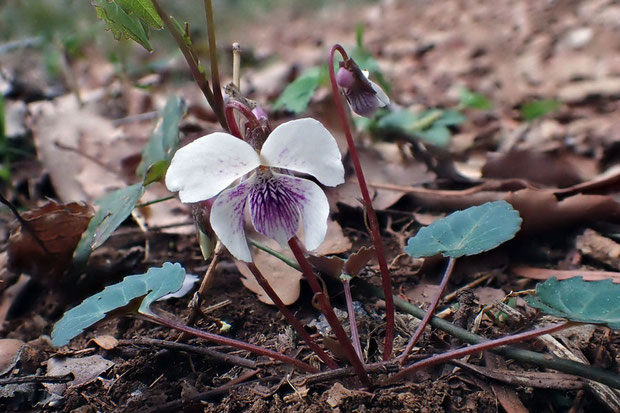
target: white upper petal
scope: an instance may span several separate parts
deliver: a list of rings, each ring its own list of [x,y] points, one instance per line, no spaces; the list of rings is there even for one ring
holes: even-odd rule
[[[370,83],[372,87],[376,93],[376,97],[379,102],[379,107],[383,107],[389,104],[390,103],[390,99],[389,98],[380,86],[373,82],[369,80]]]
[[[312,250],[318,248],[323,241],[327,231],[327,221],[329,214],[329,204],[326,196],[321,188],[313,182],[305,179],[279,174],[273,174],[285,185],[287,190],[292,193],[300,211],[304,228],[304,242],[307,249]]]
[[[227,187],[238,178],[251,171],[260,165],[260,158],[254,149],[244,141],[226,133],[218,132],[204,136],[181,148],[176,152],[166,173],[165,182],[168,189],[174,192],[179,192],[179,196],[182,202],[189,203],[205,200],[213,197]]]
[[[267,166],[289,169],[294,171],[311,174],[323,184],[329,186],[335,186],[344,182],[344,168],[342,164],[340,151],[334,138],[330,133],[319,121],[309,118],[304,118],[284,123],[275,128],[264,143],[261,152],[262,163]]]
[[[214,231],[222,243],[234,257],[242,261],[251,262],[252,258],[247,242],[244,225],[244,212],[249,191],[254,183],[255,176],[254,173],[251,177],[232,188],[225,190],[218,196],[213,205],[210,218],[211,225]]]

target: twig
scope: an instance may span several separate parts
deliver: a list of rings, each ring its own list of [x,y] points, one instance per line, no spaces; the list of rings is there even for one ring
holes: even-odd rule
[[[441,297],[447,286],[448,281],[453,270],[456,260],[455,258],[450,257],[439,288],[424,317],[409,341],[406,348],[399,358],[401,365],[405,364],[408,355],[418,341],[433,315],[435,310],[441,299]]]
[[[205,347],[201,347],[188,344],[171,341],[148,338],[136,338],[138,339],[124,340],[119,340],[117,344],[126,346],[133,345],[146,345],[160,347],[204,355],[225,364],[231,364],[253,369],[257,367],[255,361],[232,355],[213,350]]]
[[[337,113],[345,133],[349,150],[364,203],[370,229],[370,234],[373,240],[380,269],[383,289],[384,290],[386,310],[386,325],[383,360],[388,360],[391,355],[393,345],[394,329],[394,318],[395,314],[392,296],[392,286],[390,272],[388,268],[380,232],[378,220],[373,207],[357,151],[339,91],[334,70],[334,56],[336,51],[340,53],[345,61],[349,59],[343,47],[337,44],[333,46],[329,54],[328,65],[333,97]]]
[[[5,385],[11,384],[34,383],[64,383],[72,381],[75,379],[73,373],[69,373],[64,375],[50,376],[44,376],[34,375],[18,377],[12,377],[0,379],[0,386]]]
[[[350,277],[347,276],[342,280],[345,297],[346,302],[350,328],[351,334],[351,340],[359,358],[362,360],[364,359],[361,347],[359,334],[352,297],[350,283]]]

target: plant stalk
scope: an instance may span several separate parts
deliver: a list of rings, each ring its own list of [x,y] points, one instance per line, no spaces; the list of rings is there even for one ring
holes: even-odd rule
[[[362,361],[358,356],[352,344],[334,311],[318,280],[316,275],[312,269],[311,265],[306,258],[300,242],[295,235],[288,242],[290,248],[299,264],[302,272],[309,283],[315,295],[314,296],[318,301],[323,313],[327,320],[339,343],[350,362],[355,369],[361,382],[366,386],[370,386],[370,380],[366,372]]]
[[[305,329],[301,323],[282,301],[258,268],[254,263],[246,263],[247,266],[261,287],[267,294],[287,320],[293,327],[297,333],[304,341],[323,361],[331,369],[337,369],[339,367],[335,360],[332,358],[316,343]]]
[[[394,318],[395,314],[394,303],[392,296],[392,287],[391,278],[386,259],[380,232],[378,220],[373,207],[359,158],[353,139],[349,124],[339,92],[334,69],[334,56],[336,51],[340,53],[345,61],[349,59],[344,49],[341,45],[337,44],[332,47],[329,56],[328,66],[334,102],[338,116],[342,124],[362,196],[370,228],[370,232],[375,248],[382,279],[382,286],[385,294],[386,314],[386,328],[383,355],[383,360],[389,360],[392,352],[394,333]]]
[[[354,307],[353,308],[353,303],[350,284],[350,277],[343,278],[343,286],[347,308],[351,334],[351,340],[358,356],[362,360],[364,359],[363,354],[361,347],[359,334]]]
[[[212,0],[204,0],[205,13],[207,24],[207,28],[211,74],[213,92],[216,106],[223,109],[224,105],[220,81],[217,56],[217,50],[215,32],[215,25],[212,4]]]
[[[456,260],[455,258],[450,257],[441,282],[439,288],[424,317],[409,341],[407,347],[399,358],[401,366],[405,364],[407,357],[421,336],[425,328],[434,314],[436,308],[439,303],[448,283],[448,281],[453,271]]]
[[[228,129],[224,115],[223,104],[218,106],[213,92],[210,88],[209,83],[204,75],[201,71],[197,61],[193,52],[179,33],[176,26],[172,21],[167,13],[162,9],[157,0],[151,0],[158,14],[166,27],[171,34],[182,53],[189,67],[193,77],[196,83],[202,92],[216,115],[221,126],[226,130]]]
[[[194,328],[187,326],[180,322],[153,314],[140,313],[139,317],[152,322],[210,341],[221,345],[230,346],[287,363],[295,366],[306,372],[315,373],[319,370],[306,363],[281,353],[264,348],[248,343],[210,333]]]
[[[252,112],[252,110],[242,103],[236,100],[231,99],[227,101],[225,108],[225,118],[231,133],[232,134],[240,139],[244,139],[242,134],[237,123],[234,115],[234,111],[237,110],[245,117],[248,122],[247,126],[251,129],[259,128],[261,127],[260,123]]]
[[[458,359],[465,356],[489,350],[506,345],[521,342],[532,339],[545,334],[549,334],[577,325],[571,321],[558,324],[501,338],[482,342],[477,344],[462,348],[441,353],[417,362],[403,369],[389,378],[388,382],[393,383],[397,382],[419,370],[437,364]]]

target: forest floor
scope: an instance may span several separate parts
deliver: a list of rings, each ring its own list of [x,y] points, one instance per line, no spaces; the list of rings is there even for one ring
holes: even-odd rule
[[[229,66],[229,43],[237,40],[243,47],[242,91],[266,109],[274,126],[294,116],[271,106],[286,85],[306,69],[325,63],[332,44],[354,45],[357,25],[363,25],[363,43],[376,59],[387,82],[393,106],[418,110],[457,107],[462,87],[485,95],[493,105],[489,110],[461,109],[466,121],[453,128],[449,146],[427,151],[443,167],[429,168],[387,135],[380,143],[361,131],[356,138],[379,218],[396,296],[420,306],[432,298],[446,264],[443,258],[414,259],[403,253],[407,241],[422,227],[451,212],[489,201],[508,199],[525,220],[515,239],[492,251],[459,260],[439,310],[442,317],[488,339],[536,328],[554,320],[527,306],[519,294],[551,276],[620,279],[620,4],[610,0],[558,1],[387,1],[325,7],[308,13],[280,10],[244,23],[241,31],[219,35],[222,67]],[[283,364],[199,339],[185,339],[183,349],[175,345],[180,333],[136,318],[115,318],[98,324],[59,349],[51,346],[48,334],[62,314],[105,286],[169,261],[181,263],[188,273],[202,276],[209,267],[201,255],[189,209],[175,199],[138,209],[93,255],[79,280],[64,278],[65,261],[32,256],[32,248],[14,246],[21,229],[7,208],[0,211],[0,335],[8,340],[0,340],[0,378],[73,374],[69,383],[0,384],[0,409],[8,411],[135,411],[282,412],[498,412],[611,412],[620,410],[620,392],[585,381],[562,383],[554,371],[493,354],[474,355],[458,365],[442,364],[421,371],[396,385],[382,384],[386,374],[374,374],[372,388],[362,388],[356,377],[314,377]],[[10,171],[0,190],[25,216],[44,215],[37,207],[66,209],[70,202],[80,202],[71,213],[75,228],[46,227],[61,249],[78,240],[95,200],[111,190],[137,182],[135,171],[158,114],[169,95],[178,94],[186,100],[189,112],[180,124],[181,144],[221,129],[179,55],[149,56],[136,48],[135,55],[149,62],[134,73],[120,71],[94,44],[67,60],[64,75],[50,79],[41,50],[35,46],[0,52],[0,87],[5,98],[6,141],[24,154],[8,159]],[[199,328],[263,346],[325,368],[292,331],[275,307],[268,305],[257,287],[228,255],[219,264],[201,308],[204,315],[196,324]],[[317,253],[345,257],[372,242],[364,223],[359,191],[328,88],[320,85],[303,115],[321,120],[337,139],[348,171],[345,184],[327,191],[332,211],[327,238]],[[547,354],[559,354],[620,374],[620,334],[604,326],[582,325],[520,346]],[[315,338],[323,337],[310,289],[300,274],[265,253],[256,251],[256,262]],[[366,363],[382,360],[385,303],[353,282],[353,296],[361,305],[359,320]],[[465,345],[440,329],[428,327],[413,353],[416,359]],[[399,309],[394,354],[400,354],[418,322],[416,318]],[[185,320],[192,294],[155,304],[159,310]],[[524,103],[552,98],[558,106],[546,115],[525,120]],[[339,282],[325,280],[335,308],[347,309]],[[380,287],[379,267],[371,261],[359,278]],[[171,195],[162,184],[151,185],[141,203]],[[205,347],[244,358],[248,363],[213,358],[200,351]],[[545,373],[539,381],[527,378],[532,372]],[[231,71],[222,70],[227,82]]]

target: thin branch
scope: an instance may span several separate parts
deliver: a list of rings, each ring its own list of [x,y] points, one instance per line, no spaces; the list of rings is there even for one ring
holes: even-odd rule
[[[356,319],[355,310],[354,310],[349,277],[346,277],[343,281],[343,286],[347,308],[348,315],[351,334],[351,340],[359,358],[363,361],[363,353],[361,347],[359,333]]]

